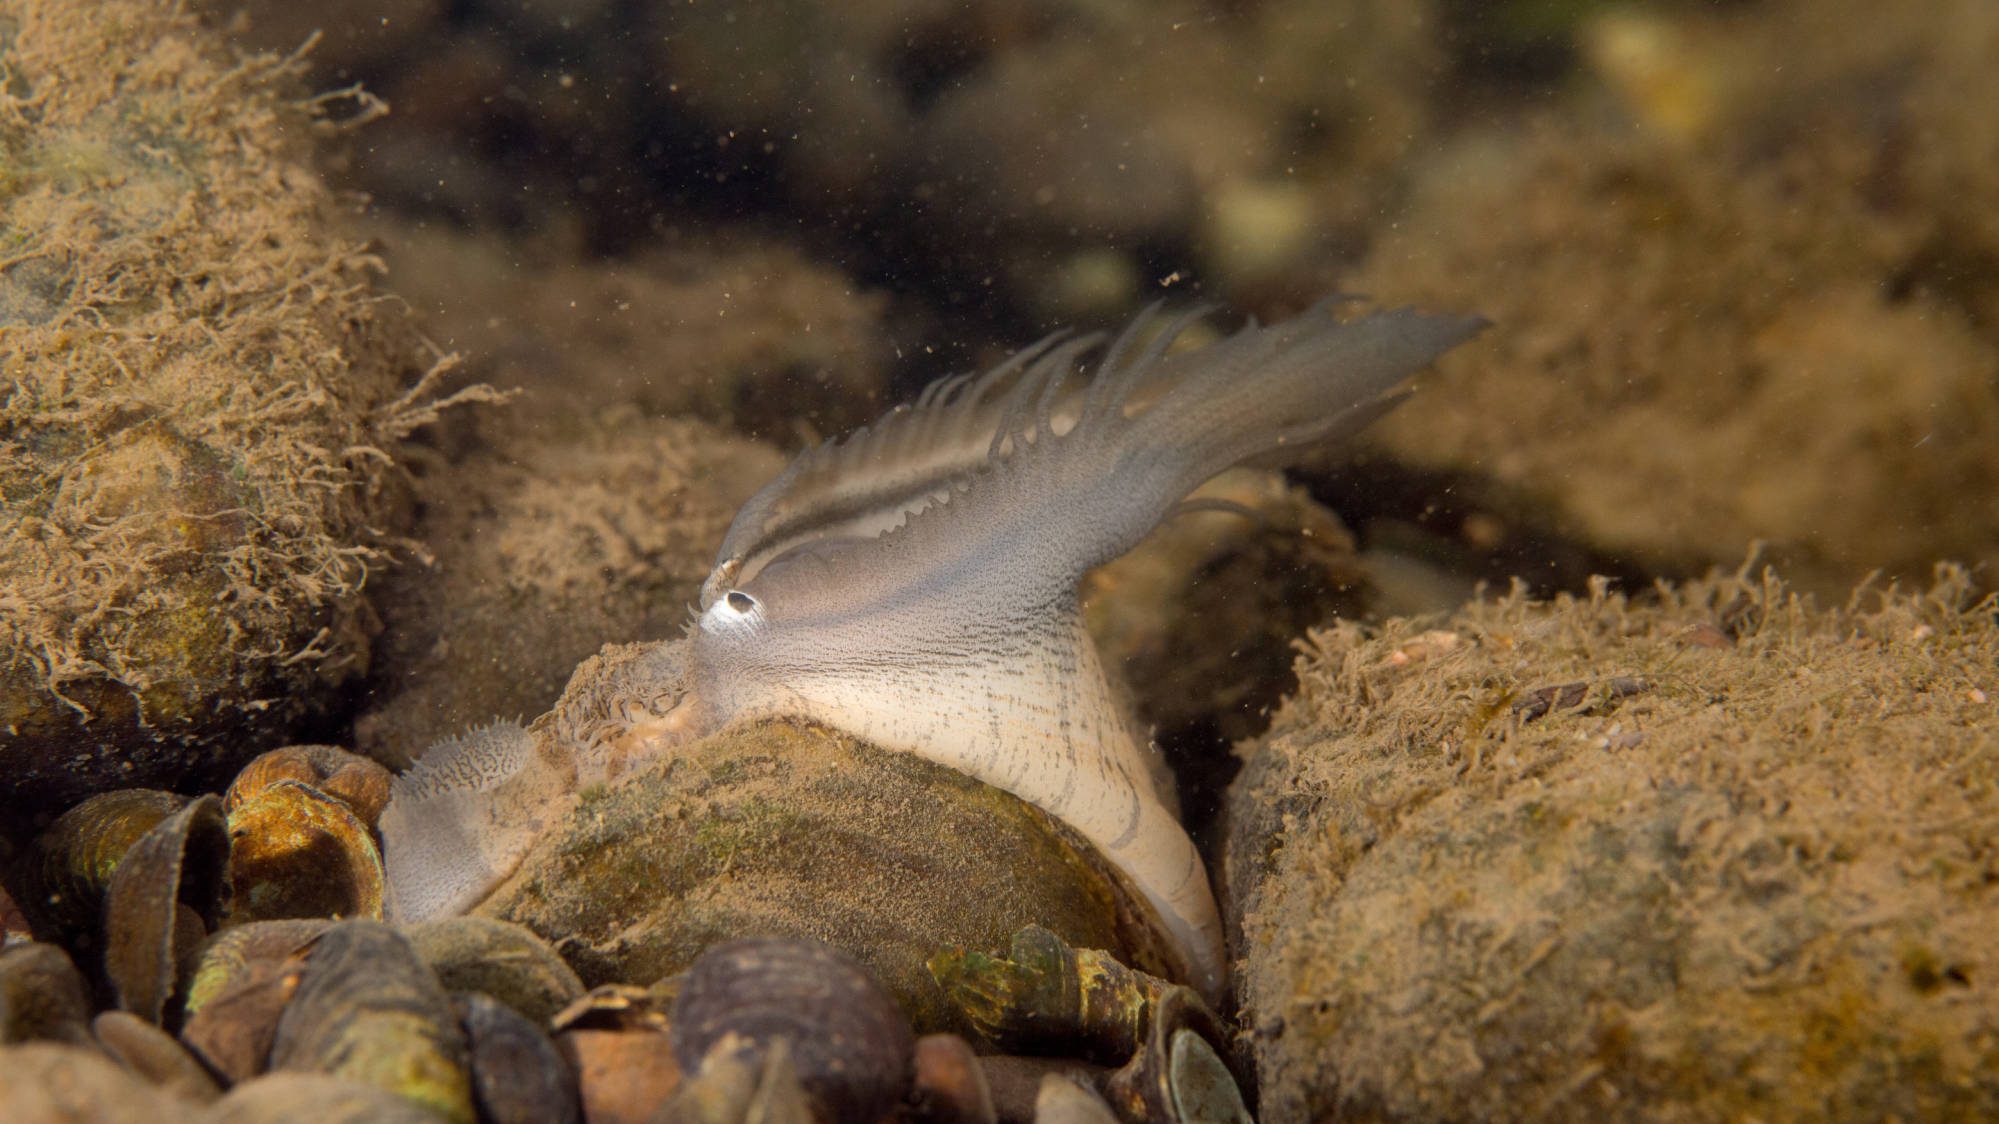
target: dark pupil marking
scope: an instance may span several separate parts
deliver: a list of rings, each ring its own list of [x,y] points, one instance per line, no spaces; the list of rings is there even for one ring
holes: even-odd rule
[[[751,611],[755,606],[755,600],[747,594],[731,590],[726,596],[728,603],[732,609],[744,613]]]

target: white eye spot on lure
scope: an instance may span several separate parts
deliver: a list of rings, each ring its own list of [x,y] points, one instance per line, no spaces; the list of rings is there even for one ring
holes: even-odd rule
[[[737,590],[730,590],[699,616],[699,627],[703,632],[718,633],[751,634],[763,624],[763,607],[755,597]]]
[[[1351,436],[1403,400],[1403,380],[1479,330],[1483,320],[1394,310],[1342,321],[1332,300],[1293,320],[1247,328],[1201,349],[1168,355],[1171,344],[1205,309],[1166,320],[1150,309],[1103,349],[1091,378],[1078,378],[1083,355],[1104,345],[1101,336],[1050,336],[982,375],[949,377],[850,437],[805,452],[740,510],[723,543],[686,651],[660,661],[672,685],[632,684],[635,695],[674,697],[670,713],[635,704],[636,725],[694,738],[741,720],[795,716],[952,767],[1038,806],[1089,840],[1145,900],[1186,981],[1216,999],[1227,982],[1221,925],[1204,866],[1161,789],[1156,754],[1120,710],[1077,611],[1076,585],[1086,572],[1125,553],[1205,480],[1244,461],[1264,462]],[[426,871],[446,861],[388,841],[390,884],[425,885],[429,901],[465,899],[458,887],[440,895]],[[446,808],[431,784],[397,792]]]

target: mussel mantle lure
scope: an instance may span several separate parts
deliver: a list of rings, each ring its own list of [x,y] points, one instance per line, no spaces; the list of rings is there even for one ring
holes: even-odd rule
[[[1118,706],[1079,613],[1077,585],[1085,573],[1128,552],[1195,487],[1228,468],[1347,438],[1398,404],[1403,380],[1482,328],[1483,320],[1392,310],[1341,321],[1332,300],[1293,320],[1246,328],[1206,347],[1168,354],[1174,341],[1206,308],[1166,321],[1151,309],[1109,343],[1089,380],[1078,380],[1079,361],[1102,344],[1100,335],[1046,338],[982,375],[947,378],[868,427],[804,453],[741,509],[724,540],[685,653],[660,665],[683,677],[667,719],[649,725],[648,752],[749,719],[804,718],[952,767],[1037,805],[1088,839],[1149,903],[1191,982],[1213,997],[1226,976],[1218,912],[1201,859],[1175,815],[1157,754]],[[464,909],[509,873],[532,841],[515,809],[502,811],[504,782],[538,756],[534,742],[516,725],[507,736],[453,739],[400,779],[383,827],[398,911],[406,917]]]

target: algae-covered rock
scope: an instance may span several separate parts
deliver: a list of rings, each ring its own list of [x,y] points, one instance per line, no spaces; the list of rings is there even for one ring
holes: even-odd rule
[[[1773,580],[1717,579],[1662,591],[1646,605],[1606,591],[1539,604],[1517,595],[1473,606],[1439,627],[1394,621],[1375,633],[1350,625],[1312,634],[1298,693],[1248,759],[1232,795],[1225,879],[1267,1120],[1491,1120],[1990,1119],[1999,1107],[1999,878],[1999,600],[1971,603],[1962,573],[1948,571],[1925,593],[1863,591],[1843,610],[1820,612]]]
[[[0,14],[0,473],[0,804],[67,801],[93,788],[212,775],[255,750],[257,733],[311,714],[332,686],[366,665],[368,610],[360,593],[396,520],[385,489],[396,441],[428,414],[398,391],[422,356],[400,309],[372,291],[373,259],[325,234],[332,199],[304,162],[311,122],[280,59],[226,53],[175,4],[154,0],[28,0]]]
[[[485,381],[526,392],[525,411],[538,418],[553,410],[635,408],[649,416],[695,416],[786,447],[845,431],[871,419],[881,407],[891,361],[885,293],[870,290],[833,265],[759,232],[718,228],[648,243],[648,252],[626,259],[595,258],[562,236],[501,240],[408,222],[380,228],[398,292],[424,315],[426,330],[444,346],[466,352]]]
[[[952,945],[976,950],[1005,949],[1015,930],[1040,923],[1077,946],[1113,949],[1156,969],[1159,963],[1121,888],[1092,857],[1087,844],[1012,795],[909,754],[888,752],[824,730],[775,723],[735,729],[684,747],[618,784],[586,791],[577,807],[527,855],[518,871],[475,911],[524,924],[551,939],[587,983],[654,981],[682,970],[711,944],[747,936],[798,936],[822,940],[856,957],[894,994],[919,1028],[961,1029],[924,965],[928,957]]]
[[[1758,540],[1797,582],[1820,591],[1842,591],[1875,569],[1918,580],[1941,557],[1977,564],[1999,558],[1999,463],[1999,228],[1986,201],[1999,177],[1999,154],[1979,92],[1996,90],[1990,61],[1999,30],[1992,5],[1975,1],[1884,10],[1847,1],[1788,0],[1748,6],[1610,6],[1582,24],[1594,75],[1627,113],[1554,110],[1544,119],[1467,132],[1417,172],[1407,212],[1376,241],[1355,288],[1477,309],[1495,323],[1474,356],[1448,357],[1425,383],[1424,406],[1388,419],[1374,434],[1404,463],[1477,475],[1511,493],[1519,514],[1655,572],[1691,574],[1731,562]]]

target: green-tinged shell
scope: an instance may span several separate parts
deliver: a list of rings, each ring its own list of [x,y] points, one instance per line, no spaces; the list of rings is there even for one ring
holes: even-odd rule
[[[1045,928],[1029,927],[1016,934],[1006,957],[955,949],[934,956],[930,967],[947,994],[984,1038],[1003,1051],[1082,1058],[1122,1067],[1103,1075],[1093,1084],[1124,1120],[1138,1122],[1248,1121],[1238,1077],[1222,1053],[1230,1042],[1224,1024],[1192,989],[1134,970],[1101,950],[1073,948]]]
[[[128,1070],[142,1077],[155,1086],[185,1099],[200,1103],[212,1102],[222,1094],[213,1077],[181,1043],[158,1027],[127,1011],[108,1011],[98,1015],[91,1023],[92,1033],[98,1046]]]
[[[156,825],[187,804],[189,798],[153,789],[123,789],[94,795],[63,812],[34,842],[32,898],[22,901],[23,907],[49,920],[54,929],[68,935],[94,934],[102,922],[104,900],[113,871],[128,849]]]
[[[995,788],[909,754],[886,752],[823,730],[774,723],[733,730],[683,747],[634,778],[584,794],[576,807],[535,845],[514,875],[476,908],[476,913],[514,920],[556,940],[586,982],[655,980],[683,970],[709,945],[743,935],[784,935],[820,939],[854,956],[889,990],[921,1031],[962,1027],[923,964],[941,946],[1000,947],[1025,924],[1040,924],[1078,945],[1114,949],[1140,965],[1162,962],[1120,883],[1082,842],[1035,808]]]
[[[89,1042],[90,1003],[85,982],[68,955],[58,946],[33,942],[0,949],[0,1044],[43,1040],[81,1044]]]
[[[1001,1052],[1074,1054],[1109,1064],[1121,1062],[1143,1043],[1157,1000],[1178,985],[1131,969],[1101,950],[1073,948],[1047,929],[1031,925],[1014,935],[1008,955],[997,956],[977,950],[949,949],[932,957],[928,966],[949,999],[964,1012],[973,1029]]]
[[[718,1047],[726,1054],[746,1053],[762,1059],[776,1056],[777,1044],[787,1044],[789,1064],[821,1118],[836,1120],[878,1120],[906,1097],[912,1080],[914,1040],[908,1021],[891,997],[852,958],[818,941],[761,938],[733,941],[710,948],[695,961],[681,983],[670,1023],[675,1055],[682,1069],[703,1077]]]
[[[188,989],[181,1039],[211,1068],[231,1082],[241,1082],[264,1071],[280,1017],[300,985],[311,943],[332,924],[323,920],[290,920],[253,923],[221,931],[205,943]]]
[[[546,1026],[562,1010],[583,995],[585,989],[576,974],[548,944],[526,927],[486,917],[464,916],[417,924],[402,931],[447,992],[482,992],[513,1009],[536,1024]]]
[[[227,814],[230,839],[229,878],[232,894],[227,924],[304,917],[382,919],[386,882],[381,856],[367,822],[347,803],[297,779],[276,779],[256,788],[229,791],[235,802]]]
[[[51,1042],[31,1042],[0,1047],[0,1120],[23,1124],[194,1124],[201,1108],[148,1084],[93,1047]],[[212,1124],[205,1116],[200,1124]]]
[[[388,1090],[448,1121],[470,1124],[474,1115],[467,1043],[449,999],[403,935],[380,923],[355,920],[332,926],[313,943],[298,989],[279,1021],[270,1056],[270,1069],[324,1073]]]
[[[127,850],[110,878],[105,907],[105,969],[119,1006],[157,1024],[167,1017],[177,983],[220,913],[224,887],[222,874],[230,848],[219,797],[202,796],[157,824]]]
[[[487,995],[474,992],[456,995],[452,1000],[469,1046],[475,1106],[480,1124],[574,1124],[582,1118],[575,1073],[540,1026],[512,1009]]]
[[[314,1073],[288,1072],[267,1074],[237,1086],[214,1105],[201,1124],[290,1124],[308,1118],[315,1124],[438,1124],[438,1116],[409,1100],[370,1084]]]
[[[239,771],[224,796],[224,808],[233,818],[238,807],[284,780],[304,784],[343,803],[372,830],[389,798],[391,777],[388,770],[377,762],[337,746],[316,744],[285,746],[260,755]]]

